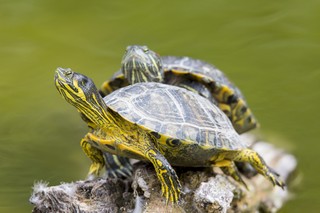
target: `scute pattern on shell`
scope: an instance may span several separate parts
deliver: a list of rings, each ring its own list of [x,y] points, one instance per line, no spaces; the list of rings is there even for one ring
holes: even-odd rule
[[[201,60],[195,59],[188,57],[165,56],[164,56],[161,59],[163,63],[163,68],[166,70],[174,69],[181,70],[189,71],[190,72],[202,74],[214,80],[214,81],[227,86],[229,88],[234,91],[237,96],[244,100],[245,100],[244,97],[238,88],[231,82],[228,79],[223,72],[222,72],[213,65],[205,62]]]
[[[119,89],[104,98],[107,106],[117,112],[123,117],[133,123],[143,126],[151,131],[155,131],[162,135],[172,138],[176,138],[181,140],[200,145],[205,145],[220,149],[234,150],[241,149],[245,147],[229,120],[222,111],[208,100],[183,88],[157,83],[140,83]]]

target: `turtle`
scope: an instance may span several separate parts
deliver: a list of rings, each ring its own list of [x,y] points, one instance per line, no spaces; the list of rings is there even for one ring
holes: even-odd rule
[[[121,63],[121,69],[112,76],[110,80],[104,81],[100,89],[100,93],[103,97],[120,88],[131,84],[143,82],[161,82],[167,84],[179,86],[197,93],[207,98],[214,103],[227,114],[237,132],[241,134],[257,127],[258,123],[251,111],[241,91],[227,78],[225,74],[214,66],[204,61],[189,57],[165,56],[161,57],[146,46],[133,45],[127,47]]]
[[[246,147],[233,127],[227,116],[216,106],[204,97],[180,87],[154,82],[139,83],[121,88],[102,98],[94,83],[89,77],[73,71],[69,68],[57,68],[55,75],[55,85],[58,91],[64,99],[86,117],[89,125],[89,131],[80,142],[82,149],[92,162],[88,174],[90,178],[99,176],[101,170],[104,166],[105,160],[103,154],[105,152],[115,155],[151,162],[154,168],[161,186],[161,190],[166,202],[178,203],[182,188],[178,177],[172,166],[203,167],[215,166],[224,168],[236,181],[244,183],[233,162],[249,162],[258,172],[271,181],[273,185],[277,185],[284,188],[285,184],[280,179],[275,171],[269,167],[258,153]]]
[[[179,86],[199,94],[205,97],[224,111],[232,122],[234,127],[238,133],[243,133],[255,128],[258,124],[243,96],[240,90],[228,79],[224,73],[212,65],[203,61],[189,57],[165,56],[161,57],[146,46],[132,45],[127,47],[121,63],[121,69],[112,76],[110,80],[105,81],[100,88],[100,93],[103,97],[118,89],[131,84],[142,82],[161,82],[166,84]],[[129,168],[130,160],[122,157],[110,156],[106,153],[107,165],[114,165],[107,168],[107,174],[116,177],[129,177],[128,175],[124,176],[123,174],[128,174],[127,171],[131,171],[132,167]],[[115,163],[116,162],[123,162],[123,164]]]

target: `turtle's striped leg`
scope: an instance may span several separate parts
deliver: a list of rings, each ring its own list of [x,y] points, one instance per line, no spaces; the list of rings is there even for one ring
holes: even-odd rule
[[[102,168],[104,167],[105,163],[105,162],[102,151],[92,146],[89,141],[87,137],[86,137],[81,140],[80,144],[83,150],[87,156],[91,159],[92,163],[89,170],[88,177],[90,179],[95,178],[93,177],[99,176],[99,174]]]
[[[89,171],[89,176],[98,176],[100,172],[100,171],[104,166],[105,164],[107,173],[108,176],[119,177],[130,177],[132,174],[132,167],[130,163],[128,158],[110,154],[110,153],[103,152],[100,150],[92,146],[89,141],[94,141],[98,144],[102,141],[91,133],[88,133],[85,137],[81,142],[81,145],[84,151],[88,157],[92,160],[92,164]],[[104,142],[112,147],[114,143],[114,140],[103,140]]]
[[[218,163],[214,165],[218,166],[222,166],[220,168],[224,173],[225,174],[232,177],[235,180],[246,187],[248,189],[247,185],[246,184],[243,180],[236,166],[233,161],[228,160],[224,160],[222,164],[222,162],[218,162]]]
[[[107,176],[110,177],[118,178],[123,177],[125,178],[133,176],[132,175],[132,166],[130,162],[129,158],[124,157],[115,155],[113,155],[109,153],[103,152],[104,155],[106,163],[106,168]]]
[[[248,149],[244,149],[238,151],[225,153],[225,159],[228,159],[241,162],[247,162],[251,164],[257,171],[257,172],[261,174],[270,180],[273,184],[273,185],[277,185],[283,188],[285,187],[285,183],[284,183],[278,179],[278,174],[272,169],[268,167],[262,157],[256,152],[252,150]]]
[[[162,194],[165,196],[167,204],[170,200],[173,204],[174,203],[178,202],[180,196],[181,190],[181,186],[178,178],[175,171],[171,166],[164,156],[150,143],[146,142],[145,144],[141,143],[138,144],[144,146],[136,146],[133,150],[132,145],[124,143],[118,144],[118,148],[127,152],[131,152],[144,158],[152,163],[155,169],[158,178],[161,184]]]
[[[145,141],[140,143],[135,143],[131,141],[134,145],[125,141],[118,142],[115,148],[120,152],[126,152],[136,156],[142,157],[140,158],[150,161],[153,165],[155,169],[156,173],[161,185],[162,192],[166,199],[166,202],[170,201],[176,203],[179,199],[181,190],[181,186],[177,176],[174,170],[164,156],[157,149],[153,144],[152,138],[147,134],[143,134],[143,132],[140,132],[141,140]],[[90,140],[98,142],[105,145],[114,146],[116,141],[112,140],[100,139],[91,133],[86,134]]]
[[[211,88],[212,95],[219,103],[218,105],[225,113],[228,116],[237,132],[240,134],[248,131],[257,127],[258,123],[254,117],[246,102],[227,86],[214,81],[211,79],[205,79],[204,82],[209,82],[206,84],[210,90]]]
[[[162,192],[166,199],[167,204],[169,200],[173,203],[176,203],[179,199],[181,191],[181,186],[175,171],[171,166],[169,163],[161,153],[156,149],[151,149],[146,152],[146,156],[150,161],[153,165],[156,171],[159,181],[160,179]]]

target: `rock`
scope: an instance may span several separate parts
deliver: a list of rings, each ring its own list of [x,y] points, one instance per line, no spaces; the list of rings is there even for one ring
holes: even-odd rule
[[[133,208],[133,194],[127,194],[124,192],[126,183],[120,180],[104,179],[95,179],[97,180],[85,181],[79,181],[72,183],[62,183],[61,185],[48,187],[47,183],[40,182],[35,184],[33,188],[33,193],[29,201],[35,206],[33,212],[37,213],[52,212],[84,212],[88,213],[117,212],[121,209],[125,210],[130,207]]]
[[[207,182],[202,182],[195,192],[194,196],[194,200],[198,208],[202,210],[202,212],[219,212],[226,213],[229,208],[234,196],[233,190],[235,189],[235,186],[228,181],[227,181],[225,176],[219,175],[218,175],[214,178],[211,177]]]
[[[160,185],[152,165],[144,162],[139,162],[133,165],[134,172],[132,180],[110,179],[98,179],[89,181],[79,181],[72,183],[64,183],[60,185],[49,187],[47,183],[37,183],[33,188],[33,193],[29,201],[34,205],[33,212],[83,212],[87,213],[104,212],[127,212],[138,213],[142,212],[146,213],[163,212],[169,213],[196,212],[228,213],[239,212],[255,212],[259,211],[268,212],[275,212],[282,207],[289,197],[289,189],[283,190],[279,187],[273,187],[271,183],[265,178],[258,174],[245,164],[240,165],[242,171],[246,175],[243,178],[247,185],[249,190],[221,172],[218,168],[186,168],[176,167],[175,169],[178,175],[183,188],[181,198],[178,204],[174,204],[170,203],[166,205],[165,200],[161,193]],[[250,136],[243,136],[253,149],[260,153],[268,164],[281,175],[281,179],[287,181],[297,166],[296,159],[291,155],[266,142],[256,141],[255,137]]]

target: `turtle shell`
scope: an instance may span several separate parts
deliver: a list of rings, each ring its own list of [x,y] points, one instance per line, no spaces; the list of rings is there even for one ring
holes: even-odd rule
[[[244,100],[245,100],[244,97],[238,88],[231,82],[229,80],[225,75],[223,72],[218,69],[213,65],[205,62],[201,60],[188,57],[165,56],[164,55],[161,59],[163,63],[163,67],[164,69],[165,75],[169,75],[168,73],[172,70],[179,70],[182,74],[184,70],[186,73],[190,73],[202,75],[206,76],[212,79],[222,85],[226,86],[235,93],[235,95]],[[175,78],[179,78],[179,74],[173,74],[175,75],[171,75],[170,74],[170,78],[166,78],[166,81],[168,81],[168,84],[172,84],[174,85],[175,83],[169,81],[175,81]],[[181,77],[185,79],[185,76]],[[204,90],[199,90],[202,91]]]
[[[178,139],[185,143],[194,143],[203,146],[227,150],[238,150],[246,147],[241,141],[228,118],[220,109],[205,98],[198,95],[183,88],[159,83],[150,82],[148,83],[139,83],[119,89],[104,98],[106,105],[119,114],[128,121],[136,124],[150,131],[155,132],[166,138]]]
[[[245,100],[240,90],[227,78],[223,72],[218,69],[213,65],[205,62],[201,60],[188,57],[166,56],[161,57],[163,65],[165,76],[165,83],[167,84],[176,85],[181,84],[181,81],[189,81],[185,84],[194,84],[193,76],[190,76],[190,79],[186,79],[187,76],[180,76],[177,73],[170,75],[171,70],[179,70],[182,74],[184,70],[186,73],[190,73],[202,75],[206,76],[223,85],[225,85],[237,95],[241,99]],[[122,70],[119,70],[115,73],[114,73],[109,82],[112,84],[113,90],[115,90],[125,86],[130,85],[129,84],[123,75]],[[197,88],[199,93],[205,97],[211,99],[206,88],[202,83],[198,85],[192,85],[192,87]],[[178,80],[179,76],[181,79]]]

